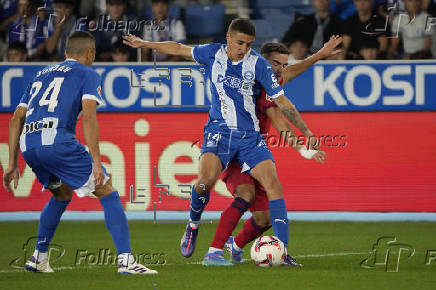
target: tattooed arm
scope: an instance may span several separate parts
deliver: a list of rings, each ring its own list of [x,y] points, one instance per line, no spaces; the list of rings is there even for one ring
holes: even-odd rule
[[[296,108],[288,98],[287,98],[283,95],[282,95],[277,98],[273,99],[273,100],[280,109],[287,119],[306,136],[313,136],[312,132],[310,131]]]
[[[308,141],[308,148],[316,150],[321,150],[319,145],[316,137],[312,133],[303,120],[300,114],[292,102],[287,98],[283,95],[280,96],[272,100],[277,104],[277,105],[288,120],[305,135]]]

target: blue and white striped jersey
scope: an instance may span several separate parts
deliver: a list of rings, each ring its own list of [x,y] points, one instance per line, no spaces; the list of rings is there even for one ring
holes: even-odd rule
[[[220,125],[230,129],[234,129],[250,131],[259,131],[259,122],[256,115],[256,99],[260,94],[261,87],[263,87],[271,98],[276,98],[284,93],[276,78],[269,62],[254,50],[250,50],[246,55],[243,60],[236,62],[232,62],[228,57],[226,51],[226,45],[220,44],[208,44],[196,46],[192,49],[192,56],[195,61],[206,66],[207,74],[211,81],[211,85],[212,105],[209,111],[209,118],[208,122],[220,122]]]
[[[82,99],[94,99],[100,106],[103,102],[101,95],[101,78],[93,69],[85,65],[74,60],[69,59],[65,61],[54,65],[48,66],[38,72],[23,95],[18,106],[27,107],[26,120],[20,138],[20,148],[22,152],[37,147],[76,140],[75,131],[77,120],[82,110]]]

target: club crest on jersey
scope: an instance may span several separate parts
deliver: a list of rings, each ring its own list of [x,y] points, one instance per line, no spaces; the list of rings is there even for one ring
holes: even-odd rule
[[[246,81],[252,81],[254,78],[254,72],[250,71],[246,71],[243,76]]]

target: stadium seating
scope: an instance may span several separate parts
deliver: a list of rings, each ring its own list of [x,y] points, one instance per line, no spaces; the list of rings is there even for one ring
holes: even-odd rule
[[[169,14],[172,18],[179,19],[181,18],[181,7],[177,5],[170,5],[169,10]],[[143,11],[142,17],[147,20],[152,19],[153,15],[153,13],[151,9],[151,7],[146,7]]]
[[[294,13],[284,13],[280,10],[276,9],[267,9],[270,11],[267,13],[262,13],[263,15],[262,19],[266,20],[272,29],[272,38],[276,38],[280,41],[285,33],[292,23],[294,19]]]
[[[254,19],[253,22],[256,28],[256,37],[255,41],[252,46],[256,51],[260,51],[260,48],[263,43],[268,42],[274,41],[278,41],[278,39],[274,37],[274,33],[273,28],[267,20],[263,19]]]
[[[308,0],[275,0],[271,1],[251,0],[250,4],[252,9],[251,18],[255,21],[257,30],[257,38],[254,47],[258,47],[262,41],[281,41],[285,33],[293,22],[296,14],[309,14],[314,13],[315,10]]]
[[[340,6],[337,5],[336,1],[331,1],[329,8],[332,12],[344,20],[345,20],[350,16],[356,13],[356,8],[353,1],[351,0],[342,0]]]
[[[218,4],[216,5],[188,5],[186,8],[186,29],[189,37],[218,37],[223,35],[225,31],[225,6]]]
[[[286,8],[291,6],[294,4],[302,4],[305,2],[310,2],[306,0],[267,0],[269,1],[261,0],[251,0],[250,3],[250,7],[254,9],[276,8]]]

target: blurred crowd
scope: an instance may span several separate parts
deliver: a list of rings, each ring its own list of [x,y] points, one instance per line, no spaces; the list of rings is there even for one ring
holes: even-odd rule
[[[268,1],[262,2],[258,0],[173,0],[2,0],[0,5],[0,58],[9,62],[42,61],[58,61],[64,59],[65,40],[74,30],[86,30],[92,32],[96,39],[96,60],[117,62],[136,61],[178,61],[180,58],[159,54],[155,54],[151,51],[130,49],[122,43],[122,35],[131,33],[150,41],[175,41],[183,43],[194,44],[216,41],[220,42],[224,41],[226,26],[232,18],[239,16],[251,17],[257,25],[259,41],[282,41],[291,51],[289,63],[298,61],[317,51],[333,35],[343,35],[343,53],[333,59],[363,59],[367,60],[384,59],[428,59],[436,57],[436,0],[296,0]],[[280,35],[272,37],[259,22],[277,26],[271,28]],[[268,21],[268,16],[277,20],[284,19],[280,23],[272,24]],[[229,13],[229,3],[236,3],[236,8]],[[291,3],[289,7],[282,8],[285,2]]]
[[[282,41],[289,46],[292,55],[290,62],[294,59],[299,60],[318,50],[331,35],[343,35],[343,53],[333,58],[342,60],[347,59],[357,60],[362,59],[366,60],[387,59],[429,59],[436,55],[436,1],[429,0],[313,0],[312,4],[316,10],[313,14],[296,16],[295,20],[283,37]]]

